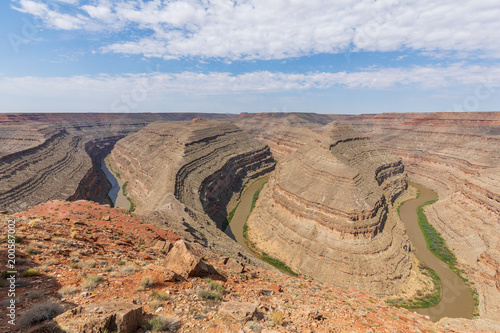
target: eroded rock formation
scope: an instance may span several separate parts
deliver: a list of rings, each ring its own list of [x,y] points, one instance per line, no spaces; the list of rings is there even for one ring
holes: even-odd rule
[[[337,127],[325,137],[309,133],[310,141],[280,160],[275,171],[261,193],[258,203],[248,221],[250,239],[257,248],[282,261],[298,272],[311,276],[318,280],[344,286],[351,286],[381,294],[394,294],[408,276],[411,268],[409,243],[403,227],[391,204],[406,188],[407,180],[401,160],[376,146],[366,136],[347,127]],[[301,129],[305,136],[307,129]]]
[[[500,223],[500,143],[500,113],[442,113],[440,114],[402,114],[380,115],[357,119],[351,122],[355,126],[372,137],[378,143],[402,159],[411,179],[437,191],[439,196],[439,201],[425,210],[429,220],[443,236],[458,258],[459,266],[475,284],[480,296],[480,313],[482,318],[500,320]]]
[[[232,123],[213,121],[202,121],[200,122],[156,122],[118,142],[110,155],[112,167],[120,172],[122,179],[128,182],[127,192],[139,211],[170,208],[172,194],[194,215],[207,215],[221,228],[225,222],[227,215],[226,207],[231,203],[235,203],[244,188],[249,181],[272,170],[274,166],[274,161],[268,147],[244,133]]]

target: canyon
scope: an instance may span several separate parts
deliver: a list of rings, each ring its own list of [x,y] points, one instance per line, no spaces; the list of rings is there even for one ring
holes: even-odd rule
[[[103,158],[108,155],[112,167],[126,183],[126,193],[135,206],[134,216],[162,228],[169,228],[202,251],[228,257],[268,270],[270,266],[256,259],[224,234],[228,214],[237,203],[244,189],[254,180],[267,173],[269,178],[248,221],[249,237],[257,248],[279,259],[301,274],[339,286],[354,287],[381,296],[396,295],[404,290],[408,297],[431,282],[422,273],[396,209],[400,203],[416,193],[406,185],[408,178],[438,192],[438,202],[425,208],[427,219],[441,234],[457,258],[457,266],[479,293],[479,319],[500,321],[500,230],[498,224],[500,213],[500,113],[469,113],[349,115],[320,115],[311,113],[215,114],[0,114],[0,210],[17,213],[50,200],[90,200],[110,205],[108,194],[111,187],[101,167]],[[457,327],[479,327],[468,322],[448,321]]]

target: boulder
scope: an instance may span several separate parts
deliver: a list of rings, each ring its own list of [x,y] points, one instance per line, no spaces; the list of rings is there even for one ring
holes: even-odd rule
[[[257,308],[258,304],[251,303],[247,302],[230,301],[223,303],[219,311],[221,313],[229,316],[239,321],[248,320],[252,318]]]
[[[168,253],[172,247],[172,245],[170,241],[168,240],[164,240],[166,241],[158,240],[152,248],[160,251],[164,251],[166,253]]]
[[[165,258],[165,267],[168,269],[173,271],[184,278],[198,276],[204,276],[216,273],[215,268],[205,263],[200,256],[196,254],[190,245],[181,239],[176,242],[171,250]]]
[[[76,307],[54,318],[53,322],[63,329],[62,332],[73,333],[97,333],[106,331],[121,333],[135,333],[141,325],[142,317],[142,307],[136,304],[121,302],[102,302]],[[49,327],[52,324],[47,323],[45,327]],[[43,330],[34,332],[47,332]]]
[[[242,273],[245,267],[245,266],[236,260],[232,258],[225,258],[224,261],[224,266],[225,264],[228,268],[236,273]]]

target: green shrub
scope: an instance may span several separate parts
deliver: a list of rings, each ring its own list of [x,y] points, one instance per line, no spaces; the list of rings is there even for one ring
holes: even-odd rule
[[[180,326],[181,320],[173,316],[155,316],[145,322],[145,328],[154,332],[160,332],[165,331],[170,332],[174,332],[178,330]]]
[[[170,300],[170,296],[166,294],[157,292],[156,291],[152,291],[152,297],[156,299],[163,300]]]
[[[39,275],[39,271],[36,269],[28,269],[24,271],[20,274],[24,277],[28,277],[37,276]]]
[[[92,290],[94,289],[102,282],[103,278],[102,276],[92,275],[90,275],[86,277],[83,282],[83,286],[85,289]]]
[[[33,254],[33,255],[38,253],[38,252],[35,248],[31,247],[26,247],[24,251],[29,254]]]
[[[282,312],[278,310],[274,310],[270,315],[270,319],[272,327],[273,326],[282,325],[283,321],[283,314]]]
[[[146,277],[143,277],[140,283],[139,287],[143,289],[149,288],[155,284],[155,282],[154,278],[149,276],[144,276]]]
[[[213,292],[203,289],[198,292],[198,296],[204,300],[222,301],[223,298],[220,292],[214,291]]]

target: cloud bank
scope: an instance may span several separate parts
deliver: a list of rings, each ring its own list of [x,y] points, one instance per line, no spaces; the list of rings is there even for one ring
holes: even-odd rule
[[[377,0],[271,0],[246,0],[240,1],[218,0],[195,0],[145,1],[139,0],[121,1],[99,0],[90,1],[68,0],[13,0],[13,8],[21,12],[30,14],[43,21],[47,28],[63,30],[113,31],[117,32],[138,29],[141,36],[130,40],[120,38],[102,46],[101,51],[125,54],[132,54],[169,59],[190,58],[240,60],[263,60],[293,58],[317,54],[365,51],[415,51],[438,57],[453,56],[500,58],[500,44],[497,37],[500,26],[500,7],[497,0],[465,0],[458,2],[454,0]]]

